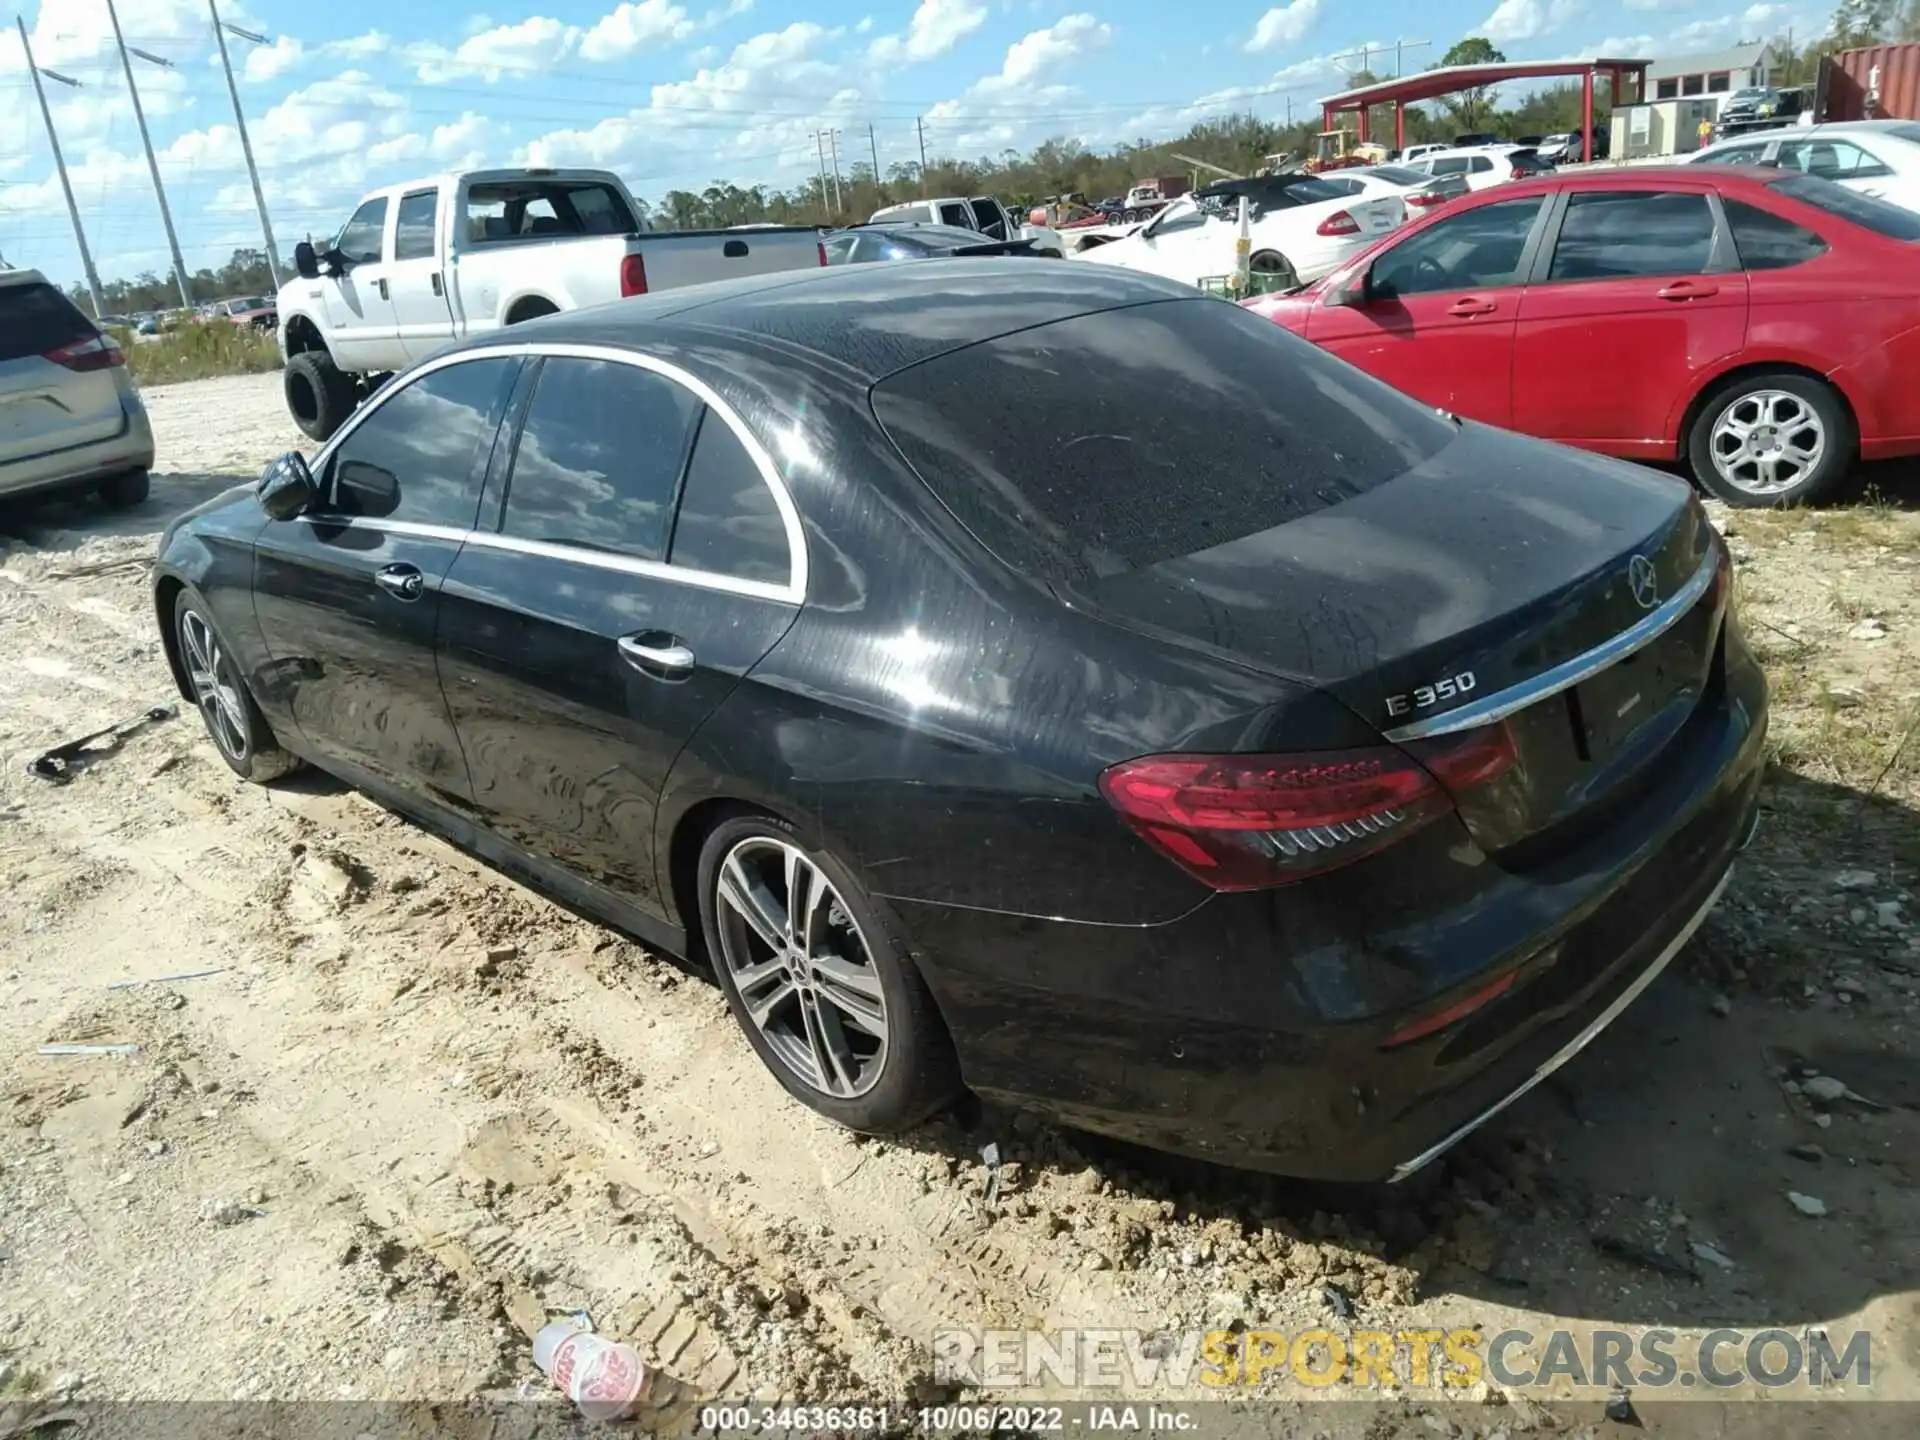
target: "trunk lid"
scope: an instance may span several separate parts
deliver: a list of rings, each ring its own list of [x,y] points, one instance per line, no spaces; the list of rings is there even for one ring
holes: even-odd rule
[[[52,286],[38,280],[0,285],[0,463],[30,459],[120,435],[128,423],[112,368],[76,369],[46,357],[51,353],[99,335],[92,323]]]
[[[1458,797],[1466,824],[1482,847],[1496,852],[1538,835],[1601,800],[1640,773],[1687,721],[1711,682],[1719,625],[1714,576],[1720,553],[1704,513],[1683,484],[1657,474],[1469,425],[1456,442],[1396,479],[1284,524],[1212,548],[1075,587],[1092,608],[1117,623],[1227,655],[1327,690],[1391,738],[1419,749],[1428,736],[1472,729],[1500,702],[1546,691],[1503,718],[1517,762],[1498,783]],[[1662,633],[1625,654],[1629,641],[1655,627]]]

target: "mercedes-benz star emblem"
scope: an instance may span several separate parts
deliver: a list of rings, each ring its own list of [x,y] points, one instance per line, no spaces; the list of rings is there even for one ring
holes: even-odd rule
[[[1634,554],[1628,563],[1627,576],[1630,589],[1634,598],[1641,608],[1651,610],[1659,604],[1658,577],[1653,563],[1643,555]]]

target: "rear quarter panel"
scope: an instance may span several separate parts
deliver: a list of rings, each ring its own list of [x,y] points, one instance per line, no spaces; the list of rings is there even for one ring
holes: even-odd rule
[[[568,236],[547,240],[457,246],[449,272],[452,277],[456,334],[464,337],[501,329],[519,301],[534,298],[545,299],[564,312],[620,299],[620,265],[635,242],[622,236]]]

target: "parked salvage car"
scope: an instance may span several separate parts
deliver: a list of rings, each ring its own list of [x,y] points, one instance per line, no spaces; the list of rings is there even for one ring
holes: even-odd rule
[[[1251,268],[1259,273],[1279,275],[1288,287],[1319,278],[1377,237],[1404,223],[1408,208],[1397,195],[1357,199],[1330,185],[1321,191],[1308,191],[1318,177],[1305,177],[1285,191],[1290,203],[1262,211],[1251,225]],[[1216,210],[1190,195],[1174,201],[1137,231],[1078,254],[1082,262],[1140,271],[1196,284],[1206,278],[1233,272],[1239,221],[1224,208]]]
[[[1675,166],[1556,176],[1470,197],[1408,227],[1300,295],[1248,301],[1260,313],[1420,399],[1484,422],[1629,459],[1687,463],[1701,485],[1732,505],[1780,505],[1814,500],[1831,490],[1856,459],[1920,454],[1920,276],[1920,216],[1808,175],[1716,166]]]
[[[155,446],[149,419],[118,345],[35,269],[0,269],[0,499],[92,491],[116,509],[137,506],[147,499]]]
[[[286,362],[284,385],[289,412],[304,433],[319,441],[332,435],[382,377],[432,353],[453,338],[487,332],[554,313],[710,280],[822,266],[817,232],[808,226],[653,233],[640,217],[643,212],[617,176],[607,171],[535,168],[473,171],[386,187],[365,197],[335,237],[321,248],[303,240],[293,252],[298,276],[278,293],[280,345]]]
[[[1690,157],[1689,164],[1762,165],[1809,174],[1855,191],[1920,213],[1920,121],[1878,120],[1838,123],[1765,132],[1719,142]]]
[[[1149,1145],[1282,1172],[1352,1179],[1408,1174],[1578,1051],[1667,965],[1717,898],[1754,813],[1766,721],[1766,686],[1729,609],[1729,557],[1695,497],[1677,479],[1440,415],[1242,309],[1168,281],[1096,266],[945,260],[937,287],[913,264],[854,265],[657,296],[463,342],[388,382],[310,462],[296,455],[178,521],[162,536],[152,595],[174,677],[236,773],[263,781],[306,759],[646,944],[710,964],[749,1043],[794,1097],[846,1126],[890,1133],[934,1111],[963,1087]]]
[[[989,240],[977,231],[913,222],[874,222],[827,234],[822,241],[829,265],[853,264],[916,259],[990,256],[1038,257],[1039,253],[1031,240]]]
[[[1060,233],[1048,225],[1023,222],[992,196],[948,197],[889,205],[873,213],[868,223],[924,223],[972,231],[990,241],[1029,241],[1037,254],[1052,258],[1063,258],[1067,247]]]

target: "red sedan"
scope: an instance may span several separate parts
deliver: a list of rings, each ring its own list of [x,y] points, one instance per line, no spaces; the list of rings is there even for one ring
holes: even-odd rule
[[[1777,505],[1814,500],[1844,475],[1852,462],[1920,452],[1920,215],[1809,175],[1770,169],[1692,166],[1613,170],[1515,182],[1456,201],[1441,212],[1399,229],[1314,285],[1292,295],[1255,297],[1244,304],[1392,385],[1460,416],[1615,456],[1644,461],[1686,461],[1704,488],[1736,506]]]

